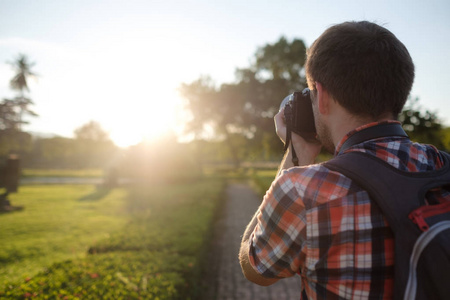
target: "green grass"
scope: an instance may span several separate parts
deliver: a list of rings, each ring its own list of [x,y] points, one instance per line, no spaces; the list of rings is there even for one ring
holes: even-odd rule
[[[267,169],[263,170],[254,170],[253,174],[251,175],[252,185],[253,188],[261,197],[265,195],[266,191],[269,189],[271,184],[275,178],[278,170],[276,169]]]
[[[21,173],[23,177],[81,177],[96,178],[100,178],[104,176],[104,171],[101,169],[23,169]]]
[[[31,276],[44,267],[56,261],[73,258],[85,254],[89,246],[99,240],[106,238],[110,233],[118,230],[123,227],[126,221],[126,217],[123,211],[126,190],[118,189],[102,193],[92,186],[84,185],[47,185],[43,186],[22,186],[18,194],[11,194],[9,198],[14,206],[23,206],[24,210],[0,215],[0,283],[3,282]],[[93,197],[98,194],[97,200]]]
[[[22,299],[28,297],[56,299],[196,299],[200,292],[199,282],[214,217],[223,194],[223,180],[200,180],[186,184],[140,186],[129,190],[115,189],[107,194],[98,193],[90,186],[36,186],[24,187],[11,199],[14,205],[24,205],[26,210],[0,215],[0,252],[2,256],[0,282],[0,298]]]

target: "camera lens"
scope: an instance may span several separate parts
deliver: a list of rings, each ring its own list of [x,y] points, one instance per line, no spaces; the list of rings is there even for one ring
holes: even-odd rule
[[[289,94],[291,95],[286,96],[282,101],[280,105],[280,110],[284,108],[289,101],[293,100],[293,94]]]

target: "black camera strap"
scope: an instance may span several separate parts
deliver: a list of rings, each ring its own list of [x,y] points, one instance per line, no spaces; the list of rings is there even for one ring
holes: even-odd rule
[[[293,115],[291,106],[285,106],[285,110],[284,114],[286,119],[285,121],[286,125],[286,141],[284,147],[284,151],[287,151],[290,143],[291,145],[292,157],[292,161],[294,165],[295,166],[299,166],[299,161],[297,156],[293,145],[291,141],[292,130],[291,126],[292,122],[292,117]]]

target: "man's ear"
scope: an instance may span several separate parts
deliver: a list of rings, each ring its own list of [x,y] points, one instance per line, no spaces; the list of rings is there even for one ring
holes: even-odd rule
[[[326,89],[324,89],[324,88],[320,82],[316,82],[317,96],[318,105],[319,111],[322,115],[326,115],[329,113],[330,107],[330,97]]]

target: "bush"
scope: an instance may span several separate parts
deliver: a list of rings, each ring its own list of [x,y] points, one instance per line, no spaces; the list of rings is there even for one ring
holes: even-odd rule
[[[192,153],[188,150],[186,145],[177,142],[170,138],[158,141],[159,142],[147,143],[143,142],[127,149],[115,168],[116,172],[123,177],[137,179],[148,182],[173,183],[183,183],[197,180],[202,177],[201,167],[193,158]]]

